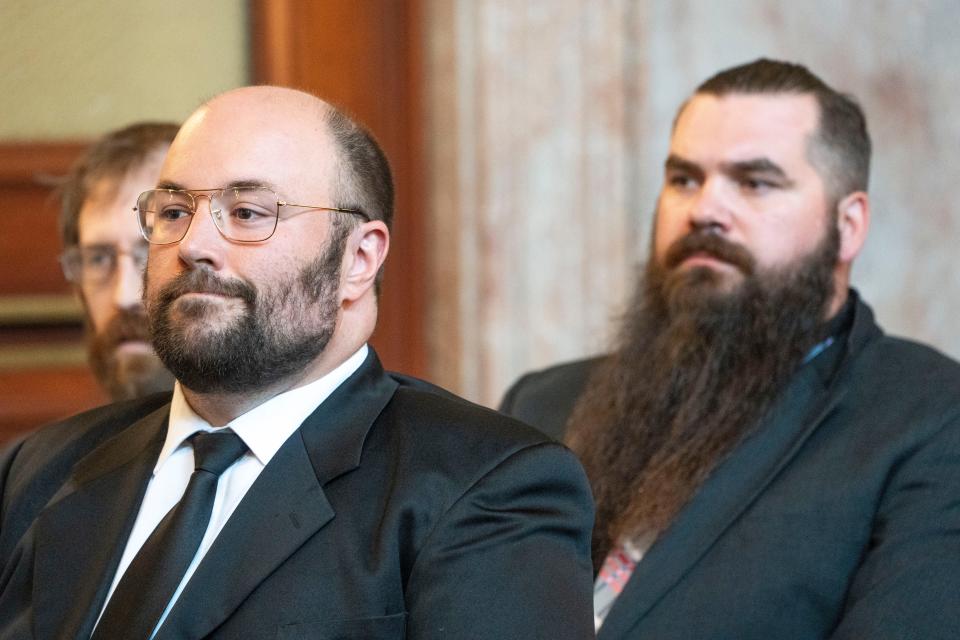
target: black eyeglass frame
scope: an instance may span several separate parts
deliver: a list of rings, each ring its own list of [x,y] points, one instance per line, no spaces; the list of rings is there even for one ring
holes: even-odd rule
[[[148,243],[155,245],[169,245],[181,242],[188,232],[193,220],[197,213],[197,198],[206,197],[210,203],[217,193],[221,195],[226,191],[242,189],[262,191],[273,195],[277,209],[273,217],[273,226],[269,234],[264,238],[256,240],[246,240],[229,237],[221,226],[213,207],[209,207],[209,213],[219,233],[226,239],[231,242],[247,244],[254,244],[268,241],[275,234],[279,219],[281,207],[295,207],[304,209],[300,214],[311,210],[345,213],[361,216],[366,222],[371,222],[371,217],[366,213],[358,209],[352,209],[291,203],[281,199],[272,189],[261,186],[247,186],[200,189],[151,189],[138,194],[137,205],[133,207],[141,235]],[[156,242],[149,237],[142,218],[139,203],[146,194],[159,192],[185,194],[190,198],[193,206],[188,209],[191,215],[190,221],[185,227],[182,235],[177,239],[164,242]],[[289,218],[299,214],[292,214]]]

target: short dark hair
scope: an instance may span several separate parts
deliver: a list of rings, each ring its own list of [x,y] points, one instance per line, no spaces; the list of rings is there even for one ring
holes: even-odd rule
[[[325,122],[337,148],[337,171],[333,186],[334,207],[360,210],[372,220],[381,220],[391,230],[394,213],[394,188],[390,166],[386,156],[372,134],[343,111],[331,105],[326,111]],[[383,266],[376,277],[376,289],[379,294],[383,276]]]
[[[371,133],[339,109],[331,106],[326,113],[325,122],[337,146],[338,155],[337,172],[333,188],[336,207],[361,210],[372,220],[382,220],[389,229],[392,225],[394,210],[394,189],[389,161]]]
[[[696,94],[706,94],[720,97],[729,94],[808,94],[814,97],[819,107],[819,123],[815,143],[810,147],[811,162],[823,171],[823,177],[836,200],[854,191],[866,191],[869,180],[871,144],[863,111],[852,96],[838,92],[802,65],[763,58],[721,71],[703,82],[696,90]]]
[[[166,122],[139,122],[108,133],[91,145],[74,163],[58,189],[61,203],[59,226],[62,241],[65,248],[79,243],[79,214],[96,183],[105,178],[121,180],[131,171],[140,167],[157,150],[170,144],[179,130],[179,125]]]

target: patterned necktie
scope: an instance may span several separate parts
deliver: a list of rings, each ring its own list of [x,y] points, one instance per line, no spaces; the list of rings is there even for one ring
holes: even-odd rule
[[[164,517],[145,542],[121,578],[92,636],[92,640],[144,640],[151,637],[159,620],[184,576],[200,545],[210,519],[219,476],[248,450],[238,435],[231,432],[200,432],[190,437],[194,453],[195,468],[181,500]]]

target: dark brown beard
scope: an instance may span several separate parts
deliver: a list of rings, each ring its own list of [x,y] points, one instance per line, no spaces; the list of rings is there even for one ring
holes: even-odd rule
[[[598,567],[611,546],[623,538],[662,532],[722,459],[753,429],[812,347],[825,337],[825,315],[834,291],[834,273],[839,247],[839,232],[833,224],[817,248],[795,263],[773,272],[756,272],[752,257],[744,248],[700,230],[680,239],[666,254],[663,267],[651,257],[623,323],[612,356],[594,372],[567,425],[567,444],[579,455],[592,484],[598,510],[594,536],[594,563]],[[677,272],[673,267],[697,252],[711,254],[737,267],[745,278],[730,291],[722,290],[717,272],[702,267]]]
[[[335,225],[327,244],[316,258],[301,269],[295,278],[271,289],[258,288],[251,282],[237,278],[223,278],[204,268],[195,268],[179,274],[147,300],[147,309],[154,346],[161,360],[186,388],[198,393],[243,393],[265,388],[303,370],[325,349],[334,332],[338,317],[340,268],[350,227]],[[193,292],[212,293],[240,299],[245,308],[243,315],[230,325],[195,337],[211,307],[202,300],[182,301],[177,305],[180,319],[175,318],[172,311],[180,296]],[[315,322],[306,322],[307,313],[313,315]]]
[[[96,332],[88,318],[87,323],[87,344],[88,360],[96,378],[114,401],[126,400],[156,392],[171,389],[173,385],[173,376],[168,372],[155,354],[128,355],[124,357],[118,357],[117,350],[125,341],[141,341],[149,343],[148,321],[142,309],[120,309],[101,331]]]

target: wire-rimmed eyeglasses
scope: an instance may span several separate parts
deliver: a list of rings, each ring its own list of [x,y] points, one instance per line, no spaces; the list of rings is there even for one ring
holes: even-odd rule
[[[120,256],[129,255],[134,265],[138,270],[142,271],[146,265],[148,252],[146,243],[138,242],[129,250],[121,250],[117,246],[109,244],[98,244],[82,246],[75,245],[67,248],[60,257],[60,262],[65,278],[70,282],[75,284],[96,287],[102,286],[111,281],[117,272]]]
[[[242,243],[253,243],[267,241],[276,230],[280,207],[295,207],[303,209],[347,213],[360,216],[366,221],[370,220],[369,216],[360,210],[289,203],[280,199],[274,191],[265,187],[253,186],[242,186],[217,189],[180,190],[174,189],[153,189],[141,193],[134,208],[142,235],[149,243],[162,245],[180,242],[184,238],[197,211],[199,198],[208,198],[209,212],[220,233],[229,240]]]

